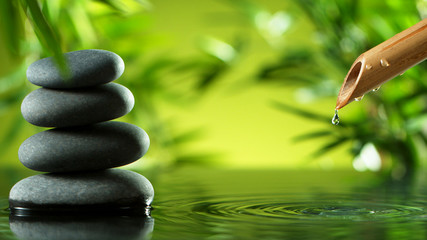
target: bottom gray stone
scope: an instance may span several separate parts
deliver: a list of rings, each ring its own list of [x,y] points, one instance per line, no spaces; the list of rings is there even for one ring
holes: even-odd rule
[[[63,173],[51,173],[32,176],[22,180],[13,186],[9,195],[9,203],[12,214],[23,215],[38,213],[53,212],[67,212],[71,213],[80,212],[86,212],[91,213],[96,212],[104,214],[122,212],[127,215],[149,215],[148,209],[154,197],[154,191],[152,186],[148,179],[141,175],[131,171],[119,169],[108,169],[99,171],[89,172]]]
[[[61,240],[59,239],[76,240],[88,239],[95,240],[138,240],[149,239],[154,227],[154,220],[150,217],[145,217],[95,216],[78,217],[62,216],[23,217],[17,217],[11,214],[10,219],[10,228],[17,238],[24,240]]]

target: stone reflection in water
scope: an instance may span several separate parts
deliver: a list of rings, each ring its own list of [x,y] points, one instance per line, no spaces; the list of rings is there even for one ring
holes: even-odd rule
[[[24,240],[61,240],[65,239],[70,240],[84,240],[88,239],[95,240],[137,240],[149,239],[153,230],[155,220],[150,217],[138,216],[129,217],[113,216],[52,216],[22,217],[10,215],[10,228],[17,238]]]

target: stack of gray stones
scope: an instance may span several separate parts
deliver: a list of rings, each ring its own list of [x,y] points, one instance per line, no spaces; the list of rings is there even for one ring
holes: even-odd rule
[[[34,125],[51,129],[35,134],[23,142],[18,151],[19,161],[29,169],[48,173],[32,176],[18,182],[10,191],[9,202],[12,214],[60,212],[86,212],[139,214],[149,214],[149,207],[153,199],[154,191],[150,182],[143,176],[132,171],[113,168],[131,163],[141,158],[148,150],[150,141],[145,131],[135,125],[111,120],[122,116],[130,112],[134,105],[134,96],[125,86],[110,82],[121,76],[124,70],[124,62],[117,54],[103,50],[91,49],[65,53],[68,73],[66,78],[52,58],[45,58],[37,61],[30,65],[27,71],[27,77],[30,82],[41,87],[26,96],[21,106],[21,110],[25,120]]]

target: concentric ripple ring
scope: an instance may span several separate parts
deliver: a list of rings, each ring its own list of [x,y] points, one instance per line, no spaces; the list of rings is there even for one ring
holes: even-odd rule
[[[303,201],[294,200],[286,202],[286,198],[263,198],[232,198],[214,199],[210,201],[203,201],[195,202],[189,205],[193,214],[211,218],[216,218],[234,220],[249,220],[248,218],[268,218],[281,219],[308,220],[312,221],[319,220],[327,220],[374,221],[395,221],[404,218],[413,218],[426,216],[427,214],[423,206],[400,204],[394,203],[347,199],[341,199],[337,200],[329,199],[328,200],[322,199],[315,201],[307,201],[306,197]]]

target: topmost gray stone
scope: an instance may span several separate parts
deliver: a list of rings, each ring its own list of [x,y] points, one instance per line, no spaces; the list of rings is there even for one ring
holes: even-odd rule
[[[52,57],[41,59],[31,64],[27,70],[27,79],[32,83],[39,86],[50,88],[64,89],[65,88],[76,88],[94,86],[110,82],[120,77],[124,70],[124,62],[119,55],[105,50],[91,49],[65,53],[64,55],[67,62],[67,67],[69,70],[69,76],[64,79],[58,66]]]

